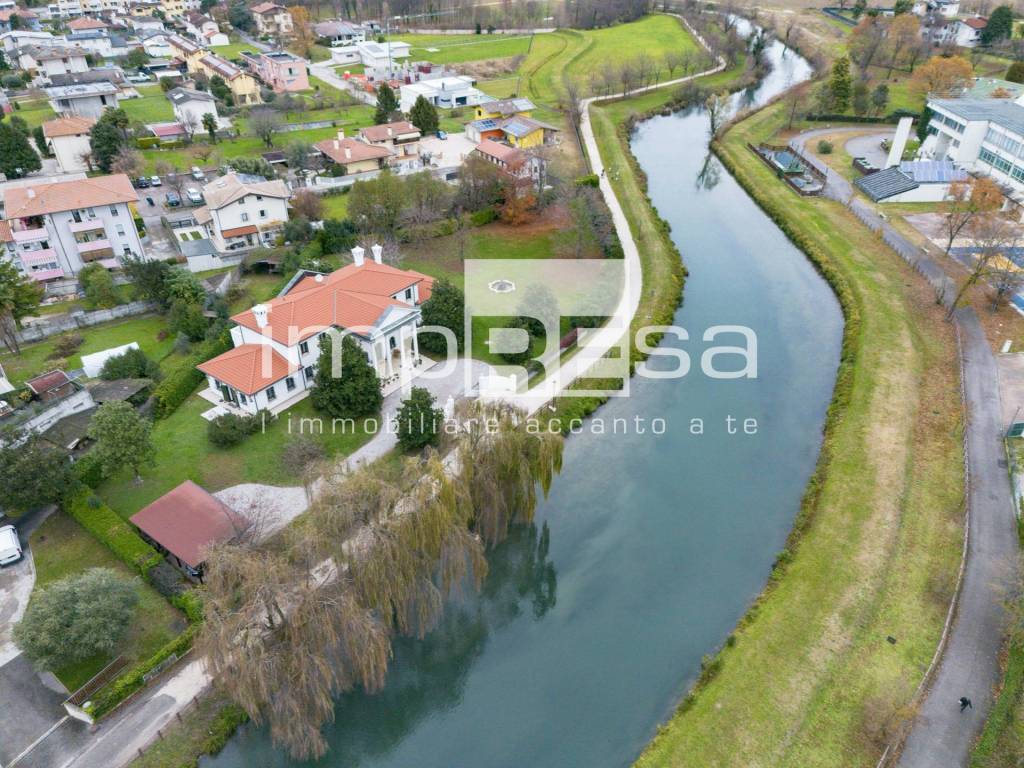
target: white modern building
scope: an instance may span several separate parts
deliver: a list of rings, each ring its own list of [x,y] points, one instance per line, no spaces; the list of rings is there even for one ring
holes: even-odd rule
[[[198,366],[207,377],[208,388],[199,394],[218,407],[203,415],[211,418],[225,411],[253,414],[264,409],[277,413],[307,397],[314,383],[321,341],[332,329],[346,332],[358,342],[378,374],[385,392],[412,378],[421,363],[416,329],[421,322],[421,305],[429,298],[434,280],[420,273],[382,264],[382,246],[374,245],[372,260],[366,260],[362,247],[352,249],[353,263],[330,274],[300,271],[277,297],[231,318],[237,325],[230,331],[235,348]]]
[[[475,80],[468,76],[449,76],[421,81],[400,86],[400,110],[407,113],[411,110],[417,99],[421,95],[437,108],[449,109],[457,107],[473,106],[493,99],[475,87]]]
[[[343,20],[331,20],[317,23],[313,25],[314,33],[318,39],[322,40],[332,47],[345,46],[365,41],[366,37],[366,28]]]
[[[89,171],[90,167],[87,159],[91,153],[90,138],[90,131],[96,120],[89,117],[68,117],[55,119],[43,123],[42,128],[47,145],[56,159],[61,172],[66,173]]]
[[[99,118],[107,108],[117,108],[119,95],[119,88],[108,82],[93,83],[61,87],[54,87],[46,89],[52,109],[59,115],[66,116],[76,115],[81,116]]]
[[[284,181],[278,180],[269,181],[260,176],[231,173],[215,179],[202,189],[206,205],[195,210],[194,217],[218,250],[223,253],[242,250],[272,243],[288,219],[288,200],[290,193]]]
[[[5,194],[5,222],[0,234],[7,236],[6,251],[25,274],[35,280],[45,282],[74,276],[88,263],[98,263],[109,269],[118,268],[122,257],[146,258],[130,205],[138,200],[129,178],[124,173],[85,179],[36,184],[8,189]]]
[[[394,41],[379,43],[375,41],[362,41],[351,45],[335,47],[331,49],[332,59],[335,64],[348,64],[361,63],[368,69],[391,71],[401,60],[409,58],[411,47],[409,43]]]

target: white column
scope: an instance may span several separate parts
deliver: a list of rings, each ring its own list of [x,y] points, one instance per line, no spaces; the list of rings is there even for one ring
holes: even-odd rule
[[[407,361],[406,338],[407,334],[406,333],[407,326],[404,325],[399,328],[399,339],[400,361],[401,370],[404,373],[408,366]]]
[[[384,344],[386,357],[386,365],[387,375],[390,377],[393,373],[393,355],[390,346],[390,338],[386,339]]]
[[[420,360],[420,355],[418,347],[418,333],[415,324],[412,328],[412,341],[414,362]]]

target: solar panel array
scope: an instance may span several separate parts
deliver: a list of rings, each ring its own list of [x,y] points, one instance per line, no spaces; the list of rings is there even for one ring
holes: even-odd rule
[[[965,180],[967,176],[966,172],[958,168],[950,160],[918,160],[901,162],[899,167],[900,171],[919,183],[947,183]]]

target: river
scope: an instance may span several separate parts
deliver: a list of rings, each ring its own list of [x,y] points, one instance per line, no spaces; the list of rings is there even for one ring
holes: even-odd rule
[[[690,272],[676,324],[687,329],[692,341],[680,343],[698,364],[703,330],[717,324],[743,324],[757,332],[759,372],[757,380],[713,381],[696,372],[681,380],[634,379],[632,397],[611,401],[596,414],[608,424],[615,417],[665,418],[665,434],[581,435],[567,440],[564,468],[531,528],[521,528],[490,557],[492,569],[482,593],[451,607],[440,629],[423,641],[400,640],[384,692],[374,696],[351,694],[339,699],[335,723],[326,728],[331,749],[319,766],[380,768],[619,767],[630,764],[698,674],[702,657],[720,646],[764,584],[789,531],[814,464],[839,357],[842,323],[839,306],[826,283],[715,160],[705,156],[709,121],[701,110],[689,110],[640,124],[632,141],[633,151],[649,177],[650,195],[668,222]],[[297,765],[272,747],[266,730],[247,726],[204,768],[278,768]],[[811,73],[805,61],[773,42],[766,53],[775,67],[758,87],[733,96],[733,107],[760,104]],[[743,435],[742,419],[757,419],[757,435]],[[704,419],[705,435],[690,434],[690,419]],[[737,419],[737,435],[726,430],[727,416]]]

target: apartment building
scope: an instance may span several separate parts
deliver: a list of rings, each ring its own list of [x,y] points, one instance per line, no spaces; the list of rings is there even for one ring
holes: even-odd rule
[[[251,75],[220,56],[206,52],[196,60],[197,71],[201,71],[211,78],[218,76],[223,79],[231,91],[235,105],[257,104],[262,103],[258,81]]]
[[[44,83],[48,83],[51,76],[85,72],[89,70],[89,65],[86,58],[86,53],[82,48],[63,46],[46,47],[35,45],[26,45],[20,49],[18,57],[18,67]]]
[[[276,93],[304,91],[310,88],[307,66],[305,60],[287,51],[260,52],[244,51],[240,55],[255,75]]]
[[[231,173],[215,179],[204,187],[203,194],[206,205],[193,211],[195,218],[219,252],[224,253],[272,244],[288,219],[288,200],[290,193],[284,181],[278,180],[269,181],[261,176]]]
[[[50,120],[42,124],[43,134],[48,147],[56,159],[62,173],[82,172],[90,169],[86,158],[91,154],[90,140],[90,131],[96,120],[90,117],[69,117]]]
[[[43,282],[74,276],[88,263],[98,263],[110,269],[120,267],[120,258],[127,256],[146,258],[130,205],[136,202],[137,196],[127,175],[118,174],[85,179],[53,182],[10,188],[5,194],[5,227],[10,237],[5,242],[6,252],[28,277]]]
[[[258,34],[277,37],[290,35],[294,30],[294,25],[292,17],[285,7],[269,2],[264,2],[250,8],[256,25]]]

